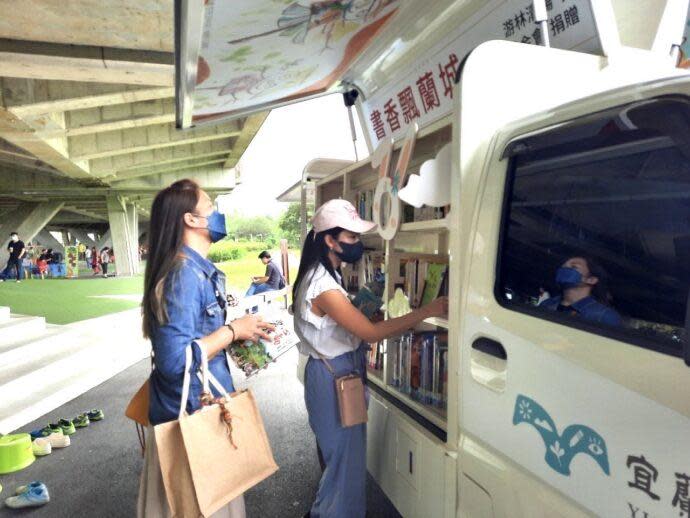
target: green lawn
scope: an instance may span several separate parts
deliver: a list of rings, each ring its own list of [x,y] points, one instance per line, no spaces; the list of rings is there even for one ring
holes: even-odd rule
[[[65,324],[121,311],[139,306],[141,300],[133,300],[101,297],[112,295],[141,295],[143,287],[143,276],[128,278],[107,278],[25,280],[21,283],[7,282],[0,283],[0,306],[10,306],[12,313],[41,316],[45,316],[48,322],[54,324]]]
[[[143,276],[129,278],[102,278],[26,280],[19,284],[12,282],[0,282],[0,306],[9,306],[13,313],[29,315],[44,316],[50,324],[65,324],[138,307],[143,289]],[[243,295],[249,285],[251,276],[263,275],[265,268],[254,254],[247,254],[244,258],[216,264],[219,268],[226,273],[228,289]],[[109,296],[131,296],[126,298],[106,298]],[[291,270],[291,279],[296,275],[296,269]]]
[[[231,261],[218,263],[215,265],[227,275],[227,286],[229,291],[234,291],[243,295],[248,288],[251,281],[251,276],[262,276],[265,272],[265,266],[257,258],[255,254],[247,254],[243,258]],[[297,272],[297,268],[291,268],[291,273],[290,278],[294,279]]]

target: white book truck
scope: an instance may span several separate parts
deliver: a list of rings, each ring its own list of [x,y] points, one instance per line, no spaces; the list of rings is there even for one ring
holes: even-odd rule
[[[363,237],[368,247],[386,252],[386,295],[392,298],[401,262],[414,255],[440,257],[449,263],[450,303],[449,320],[433,319],[425,329],[448,330],[448,410],[430,409],[395,390],[391,383],[394,358],[387,359],[381,372],[369,371],[368,469],[403,516],[626,516],[631,517],[690,516],[690,351],[688,346],[690,257],[690,77],[676,66],[685,23],[688,3],[659,2],[647,20],[626,18],[619,5],[617,25],[610,5],[588,12],[595,38],[570,44],[583,52],[498,41],[485,42],[469,52],[451,96],[443,95],[437,73],[437,98],[424,99],[419,91],[427,68],[442,73],[450,45],[481,40],[476,25],[445,19],[424,32],[429,52],[406,59],[415,63],[404,72],[373,66],[363,83],[371,88],[377,76],[386,79],[368,94],[351,71],[351,84],[365,91],[356,106],[373,152],[372,158],[347,166],[325,178],[316,178],[316,206],[336,196],[358,201],[358,193],[386,185],[390,202],[379,194],[372,209],[385,229]],[[553,277],[562,262],[581,255],[604,263],[608,283],[606,304],[621,318],[612,324],[537,306],[538,289],[557,290]],[[404,206],[394,191],[405,184],[398,163],[406,142],[412,150],[407,177],[449,144],[450,169],[447,181],[421,174],[420,180],[450,185],[450,212],[440,220],[403,221]],[[641,27],[654,18],[654,44],[645,50],[621,46],[625,27]],[[419,116],[403,117],[405,89],[412,85]],[[392,120],[391,106],[398,109],[399,121]],[[404,50],[415,53],[415,38]],[[303,184],[305,190],[311,177],[306,169]],[[385,355],[393,355],[390,340]]]

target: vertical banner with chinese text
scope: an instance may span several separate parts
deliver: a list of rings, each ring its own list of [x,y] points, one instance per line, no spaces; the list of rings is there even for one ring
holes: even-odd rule
[[[448,33],[444,39],[414,63],[400,80],[373,93],[363,104],[363,110],[373,147],[384,138],[391,136],[397,139],[404,137],[407,126],[416,121],[422,129],[452,112],[453,84],[462,60],[477,46],[486,41],[502,39],[530,44],[542,45],[542,37],[540,29],[535,19],[532,3],[528,0],[505,0],[491,2]],[[589,0],[546,0],[551,46],[562,49],[574,50],[589,53],[601,53],[601,48]],[[505,78],[510,82],[517,78]]]

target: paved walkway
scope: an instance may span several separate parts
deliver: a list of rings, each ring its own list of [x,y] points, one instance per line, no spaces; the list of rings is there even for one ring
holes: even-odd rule
[[[149,373],[149,360],[143,360],[106,382],[23,428],[29,430],[62,417],[72,417],[81,412],[96,407],[105,409],[106,419],[74,434],[71,446],[39,459],[26,469],[13,474],[0,476],[0,482],[4,487],[0,500],[4,500],[16,486],[38,478],[49,486],[51,503],[37,510],[12,511],[0,504],[0,517],[22,515],[57,518],[78,516],[103,518],[135,516],[138,480],[142,463],[134,425],[122,415],[126,404]],[[233,374],[239,389],[248,387],[253,390],[261,409],[276,461],[280,467],[278,473],[246,493],[247,517],[301,517],[308,509],[317,489],[320,472],[313,435],[308,425],[302,387],[295,375],[297,355],[294,349],[258,375],[247,380],[237,370]],[[370,477],[367,499],[370,516],[380,518],[400,516]]]

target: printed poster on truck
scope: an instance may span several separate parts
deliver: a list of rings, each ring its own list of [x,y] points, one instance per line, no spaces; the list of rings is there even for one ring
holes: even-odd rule
[[[503,39],[527,44],[540,45],[544,42],[541,30],[535,19],[532,2],[528,0],[502,0],[489,2],[422,57],[413,63],[408,72],[401,80],[377,91],[362,103],[363,111],[373,148],[383,139],[391,136],[397,139],[403,138],[408,126],[416,121],[421,129],[452,112],[454,79],[464,58],[478,45],[489,40]],[[596,54],[601,54],[601,46],[589,0],[546,0],[550,43],[552,47]],[[507,82],[521,80],[515,77],[506,77]]]

